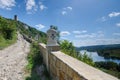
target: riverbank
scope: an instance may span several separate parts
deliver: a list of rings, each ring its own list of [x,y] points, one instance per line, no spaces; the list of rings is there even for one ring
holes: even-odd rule
[[[85,53],[90,57],[91,57],[95,65],[95,67],[103,71],[116,77],[120,78],[120,60],[118,59],[110,59],[112,58],[107,59],[102,56],[101,56],[96,52],[90,52],[85,50],[81,50],[80,53],[81,54],[83,55]]]

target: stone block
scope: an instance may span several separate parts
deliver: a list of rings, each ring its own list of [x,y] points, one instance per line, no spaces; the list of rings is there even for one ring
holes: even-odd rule
[[[65,73],[61,70],[59,72],[60,77],[59,75],[59,80],[65,80],[65,75],[64,77]]]
[[[73,76],[73,72],[74,73],[73,69],[68,66],[66,66],[66,74],[68,74],[68,76]]]
[[[56,67],[56,72],[58,78],[59,76],[59,68]]]
[[[61,60],[60,70],[64,71],[62,72],[67,72],[67,65],[63,62]]]
[[[71,80],[88,80],[86,79],[81,76],[76,72],[74,72],[73,75],[73,79]]]
[[[59,68],[60,68],[60,61],[57,57],[56,63],[56,67]]]

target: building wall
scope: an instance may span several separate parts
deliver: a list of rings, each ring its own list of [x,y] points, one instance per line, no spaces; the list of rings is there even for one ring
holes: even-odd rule
[[[59,51],[57,51],[49,52],[46,47],[47,46],[43,44],[39,44],[40,46],[40,50],[43,57],[43,60],[46,65],[49,72],[53,80],[118,80],[118,79],[114,77],[99,70],[80,61],[74,58],[63,53]]]

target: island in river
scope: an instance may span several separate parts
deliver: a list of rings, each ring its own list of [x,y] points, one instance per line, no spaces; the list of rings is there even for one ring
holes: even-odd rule
[[[120,44],[112,44],[112,45],[95,45],[95,46],[86,46],[86,47],[79,47],[79,48],[78,47],[76,48],[77,51],[80,51],[82,53],[86,51],[86,53],[89,55],[89,53],[92,55],[92,58],[93,58],[93,62],[95,58],[99,57],[98,59],[101,59],[101,58],[105,60],[113,60],[114,63],[114,60],[117,60],[118,63],[120,63]],[[94,55],[97,55],[97,56],[94,56]],[[100,58],[100,57],[102,57]],[[93,56],[94,56],[94,57]],[[96,60],[95,60],[96,61]],[[100,61],[100,60],[99,60]],[[102,61],[103,61],[103,60]]]

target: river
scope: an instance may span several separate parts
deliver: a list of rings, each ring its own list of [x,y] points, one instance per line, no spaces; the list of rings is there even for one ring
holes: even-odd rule
[[[112,61],[119,64],[120,62],[120,60],[118,59],[105,59],[104,57],[100,56],[99,56],[97,52],[90,52],[85,50],[81,50],[80,53],[83,54],[86,52],[86,53],[88,56],[92,56],[90,57],[92,58],[94,62],[101,61]]]

